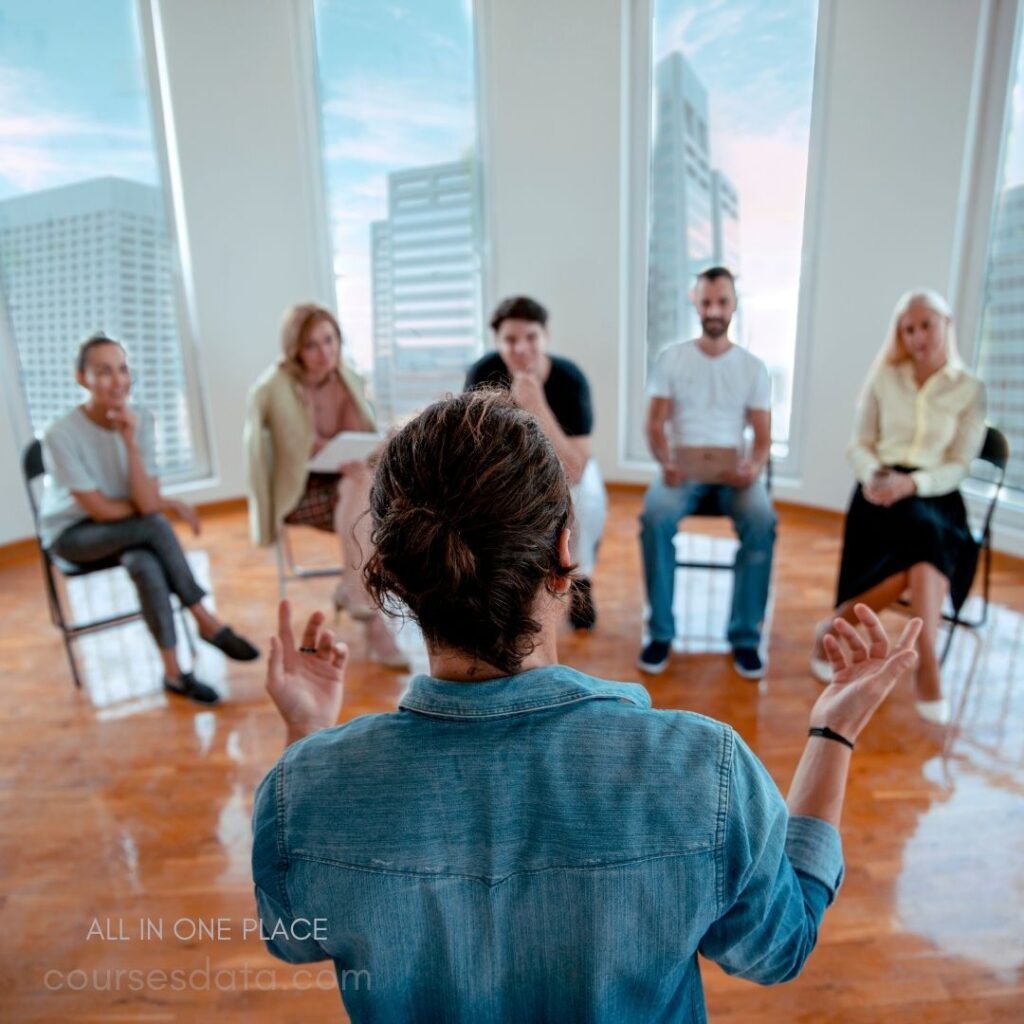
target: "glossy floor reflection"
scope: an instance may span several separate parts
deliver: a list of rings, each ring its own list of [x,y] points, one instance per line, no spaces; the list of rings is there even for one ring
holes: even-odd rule
[[[3,679],[0,857],[6,883],[1,904],[0,1021],[314,1021],[343,1019],[334,978],[281,964],[267,955],[252,927],[249,820],[253,789],[283,748],[283,730],[262,689],[262,665],[225,662],[203,668],[229,695],[223,706],[208,710],[163,695],[155,657],[140,626],[108,633],[83,660],[89,688],[74,691],[59,638],[47,619],[37,563],[31,560],[0,569],[0,671]],[[1024,698],[1024,572],[1014,563],[996,568],[992,619],[981,635],[958,635],[945,675],[958,720],[945,732],[917,719],[909,686],[896,691],[857,745],[844,824],[847,878],[804,974],[790,985],[766,991],[705,968],[710,1019],[721,1022],[940,1022],[1021,1021],[1024,1014]],[[806,669],[813,624],[829,607],[838,555],[840,521],[823,514],[789,511],[780,526],[769,675],[757,686],[736,677],[716,635],[727,614],[729,573],[716,573],[709,596],[680,587],[680,608],[699,627],[702,613],[710,623],[705,653],[676,654],[665,674],[646,682],[658,707],[685,707],[732,722],[785,789],[802,745],[808,711],[819,691]],[[592,637],[564,634],[562,660],[601,677],[635,681],[643,605],[636,525],[640,494],[616,492],[594,586],[600,622]],[[207,516],[200,541],[187,540],[199,572],[208,572],[221,615],[263,646],[274,621],[276,578],[272,554],[248,545],[245,512]],[[408,678],[366,663],[360,626],[344,618],[337,627],[354,652],[343,718],[394,708]],[[290,593],[299,615],[328,604],[331,580],[293,586]],[[409,626],[400,640],[423,668],[422,642]],[[297,540],[324,555],[325,538],[307,531]]]

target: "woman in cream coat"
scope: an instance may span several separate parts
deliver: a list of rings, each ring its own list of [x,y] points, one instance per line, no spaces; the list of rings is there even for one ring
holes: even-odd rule
[[[308,526],[336,534],[342,550],[343,576],[333,595],[336,611],[346,610],[365,626],[369,656],[392,668],[409,666],[389,631],[383,617],[365,591],[361,570],[370,550],[368,506],[372,475],[364,461],[345,462],[332,473],[308,472],[307,463],[337,432],[376,430],[373,412],[366,398],[363,380],[341,360],[341,331],[331,311],[314,304],[298,304],[287,311],[281,327],[282,359],[263,373],[250,391],[245,431],[248,471],[250,523],[253,542],[264,546],[275,543],[282,523]]]

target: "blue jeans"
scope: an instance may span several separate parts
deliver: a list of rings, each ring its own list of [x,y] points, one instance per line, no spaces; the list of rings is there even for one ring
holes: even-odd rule
[[[755,648],[759,646],[768,595],[777,518],[763,481],[759,480],[744,488],[688,481],[673,487],[667,486],[659,476],[647,491],[641,516],[641,539],[647,595],[651,610],[649,630],[651,640],[670,642],[675,635],[673,608],[676,557],[673,542],[680,520],[691,514],[708,492],[715,490],[721,511],[732,518],[740,543],[735,562],[735,575],[728,638],[732,648]]]

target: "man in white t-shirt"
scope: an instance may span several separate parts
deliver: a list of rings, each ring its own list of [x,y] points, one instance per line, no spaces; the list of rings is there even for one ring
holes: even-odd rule
[[[713,508],[732,518],[741,544],[736,556],[733,598],[728,633],[735,671],[746,678],[760,679],[766,670],[760,653],[762,625],[767,601],[777,520],[763,477],[770,453],[770,381],[765,363],[730,341],[727,332],[737,304],[733,274],[724,267],[713,267],[699,274],[692,297],[701,320],[701,337],[669,346],[660,353],[649,376],[646,432],[650,447],[662,470],[648,489],[641,518],[641,539],[647,594],[650,607],[649,636],[637,662],[640,670],[654,674],[666,668],[675,631],[673,611],[675,568],[674,539],[680,520],[699,508]],[[678,448],[696,449],[701,453],[733,448],[737,462],[712,482],[685,478]],[[749,425],[753,431],[753,450],[745,453],[745,431]]]

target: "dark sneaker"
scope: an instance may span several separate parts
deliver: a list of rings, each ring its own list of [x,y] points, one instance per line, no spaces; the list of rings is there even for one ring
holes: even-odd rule
[[[246,639],[238,635],[228,626],[224,626],[212,637],[205,641],[218,648],[229,658],[239,661],[250,661],[259,658],[259,650]]]
[[[176,681],[164,677],[164,688],[169,692],[186,697],[196,702],[206,704],[214,704],[220,702],[220,695],[210,686],[197,680],[191,672],[182,672]]]
[[[573,582],[570,598],[569,621],[573,628],[577,630],[592,630],[596,624],[597,616],[593,600],[591,579],[584,577],[580,577]]]
[[[640,670],[649,674],[657,674],[663,671],[669,660],[671,646],[669,642],[652,640],[642,649],[637,664]]]
[[[744,678],[754,680],[761,679],[765,674],[766,669],[757,648],[733,648],[733,666],[736,672]]]

